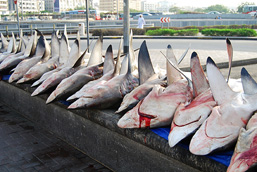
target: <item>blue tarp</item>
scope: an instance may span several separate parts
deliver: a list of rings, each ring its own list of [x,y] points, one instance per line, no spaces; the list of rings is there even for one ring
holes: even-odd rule
[[[206,156],[208,157],[227,166],[229,166],[231,158],[233,154],[233,151],[232,150],[228,151],[225,151],[211,154]],[[170,131],[170,127],[165,127],[167,128],[161,128],[151,129],[151,131],[152,131],[163,138],[167,140],[168,140],[168,136]],[[179,143],[178,146],[180,146],[184,148],[189,150],[189,143],[181,141],[183,143]],[[2,80],[9,80],[10,75],[3,75],[2,78]],[[70,105],[70,103],[66,101],[59,101],[62,103],[66,105]]]
[[[208,157],[227,166],[229,166],[231,158],[233,154],[233,151],[231,150],[229,151],[225,151],[213,153],[209,155],[206,156]],[[167,128],[161,128],[151,129],[151,131],[152,131],[163,138],[167,140],[168,140],[168,136],[170,131],[170,127],[165,127]],[[189,150],[189,143],[186,141],[181,141],[181,143],[178,143],[178,146],[180,146],[188,150]]]

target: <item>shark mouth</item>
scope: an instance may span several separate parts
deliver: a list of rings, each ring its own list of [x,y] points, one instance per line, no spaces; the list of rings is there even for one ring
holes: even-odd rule
[[[182,125],[177,125],[175,122],[174,120],[174,124],[178,127],[183,127],[197,122],[200,121],[201,117],[201,116],[196,120]]]
[[[140,110],[141,105],[143,101],[143,100],[139,102],[138,110],[139,120],[139,128],[143,127],[142,126],[142,122],[145,121],[145,128],[150,128],[151,120],[157,117],[157,116],[144,113],[143,114]]]
[[[205,130],[205,134],[208,138],[213,139],[223,139],[229,137],[230,135],[225,136],[221,137],[212,137],[208,135],[206,129],[207,131],[207,126],[208,120],[207,120],[205,125],[204,128],[205,126],[204,132]]]

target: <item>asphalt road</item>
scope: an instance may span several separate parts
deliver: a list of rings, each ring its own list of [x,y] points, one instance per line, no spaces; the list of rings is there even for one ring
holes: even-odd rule
[[[226,44],[225,39],[223,40],[207,39],[147,39],[146,41],[148,49],[166,49],[167,45],[171,45],[174,49],[186,49],[190,44],[191,46],[190,50],[191,49],[195,51],[200,50],[226,50]],[[257,52],[257,41],[255,40],[231,40],[233,47],[234,51],[256,52]],[[103,44],[103,50],[106,50],[107,48],[110,44],[113,46],[113,50],[117,50],[119,45],[119,39],[104,39]],[[144,39],[134,39],[133,42],[133,47],[134,49],[139,48]],[[82,51],[86,49],[87,45],[87,41],[85,40],[81,40],[81,49]],[[90,49],[92,49],[95,42],[90,40],[91,44]],[[70,45],[75,41],[71,40]]]

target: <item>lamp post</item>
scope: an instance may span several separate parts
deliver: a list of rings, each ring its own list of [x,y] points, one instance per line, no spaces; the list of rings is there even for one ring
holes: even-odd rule
[[[129,32],[130,28],[129,15],[129,0],[124,0],[124,11],[123,9],[124,13],[123,28],[124,33],[123,31],[124,41],[124,49],[123,47],[124,54],[127,54],[129,51]]]
[[[19,19],[18,6],[17,0],[14,0],[14,3],[16,4],[16,8],[17,18],[18,26],[19,38],[21,36],[20,33],[20,24]]]
[[[86,1],[86,18],[87,32],[87,40],[88,54],[89,52],[89,13],[88,0],[84,0]]]

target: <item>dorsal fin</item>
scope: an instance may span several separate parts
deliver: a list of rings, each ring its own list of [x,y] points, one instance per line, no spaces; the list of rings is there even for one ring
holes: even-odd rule
[[[0,35],[1,33],[1,38],[2,44],[1,49],[7,50],[8,45],[8,41],[7,40],[1,32]]]
[[[102,63],[103,62],[102,57],[102,52],[103,40],[101,36],[100,36],[96,42],[92,51],[89,59],[87,67],[88,66],[90,66]]]
[[[23,39],[23,32],[21,28],[20,30],[20,37],[19,41],[16,52],[17,53],[21,52],[22,45]]]
[[[191,45],[190,43],[188,47],[183,54],[181,56],[178,61],[178,64],[180,64],[188,52],[191,46]]]
[[[106,51],[104,63],[103,74],[105,74],[109,72],[110,71],[114,70],[114,61],[113,54],[112,45],[109,45],[109,46]]]
[[[69,56],[70,52],[69,54],[69,49],[67,39],[65,35],[66,34],[62,34],[61,40],[60,41],[59,56],[59,63],[62,64],[66,64],[68,60]]]
[[[30,53],[29,57],[30,56],[33,56],[35,53],[38,39],[37,36],[37,31],[34,31],[34,33],[33,37],[30,38],[34,40],[33,41],[32,47]]]
[[[140,47],[140,48],[138,56],[138,63],[139,79],[139,83],[140,85],[144,83],[147,80],[153,75],[155,74],[154,70],[150,57],[146,44],[146,41],[144,40]]]
[[[227,83],[229,80],[229,79],[231,71],[232,66],[233,54],[233,48],[231,43],[229,39],[227,37],[226,39],[227,51],[229,59],[229,69],[227,79]]]
[[[42,62],[46,62],[48,59],[49,61],[49,59],[51,56],[51,49],[49,44],[45,37],[43,35],[44,40],[45,48],[44,54],[41,60]]]
[[[39,57],[40,55],[42,57],[44,55],[45,49],[45,44],[44,37],[45,36],[41,35],[38,40],[37,43],[36,49],[35,56]]]
[[[118,51],[117,56],[117,58],[115,68],[113,74],[114,75],[118,75],[120,73],[121,63],[121,52],[123,40],[122,38],[124,37],[121,37]]]
[[[51,38],[51,56],[53,57],[57,57],[59,56],[60,48],[60,43],[57,35],[57,31],[55,29],[52,33]]]
[[[191,56],[190,66],[191,70],[191,75],[193,86],[193,88],[195,96],[197,96],[209,88],[209,84],[203,70],[201,65],[200,62],[199,58],[196,52],[193,52]]]
[[[217,67],[213,60],[209,57],[207,59],[206,69],[209,82],[212,93],[215,100],[219,105],[225,102],[230,100],[234,95],[235,94],[228,85],[225,79],[220,71]]]
[[[68,67],[74,67],[74,66],[79,58],[80,56],[79,47],[79,43],[77,39],[76,39],[72,45],[71,48],[67,64],[65,65]]]
[[[16,39],[14,33],[12,31],[12,36],[13,40],[12,38],[13,42],[13,45],[11,53],[15,53],[17,49],[16,48]]]
[[[43,36],[43,33],[37,29],[34,30],[41,36]]]
[[[193,90],[193,85],[191,80],[189,80],[191,79],[187,77],[183,72],[184,71],[182,71],[177,67],[178,66],[174,64],[169,58],[164,55],[164,56],[169,64],[174,68],[175,71],[176,69],[176,73],[177,72],[183,76],[184,78],[185,76],[185,78],[188,82],[188,86],[192,88]]]
[[[128,69],[128,54],[130,53],[127,53],[123,59],[121,64],[120,73],[119,72],[120,76],[122,74],[126,74]]]
[[[66,24],[64,26],[64,33],[63,34],[65,35],[66,41],[69,49],[70,51],[70,47],[69,44],[67,31]]]
[[[131,32],[129,38],[129,51],[131,63],[132,71],[133,71],[137,70],[137,66],[138,66],[136,59],[136,58],[133,47],[133,33],[131,28]]]
[[[83,65],[85,63],[83,62],[85,55],[86,57],[86,54],[88,50],[88,47],[82,54],[76,62],[73,67],[75,68]]]
[[[167,76],[168,85],[169,85],[176,81],[180,79],[182,79],[181,75],[167,60],[166,64]],[[167,47],[166,54],[166,58],[170,60],[174,66],[178,68],[178,66],[177,61],[172,49],[171,45],[168,45]]]
[[[245,94],[256,94],[257,92],[257,85],[256,81],[255,81],[244,67],[241,70],[241,80],[243,88]]]

